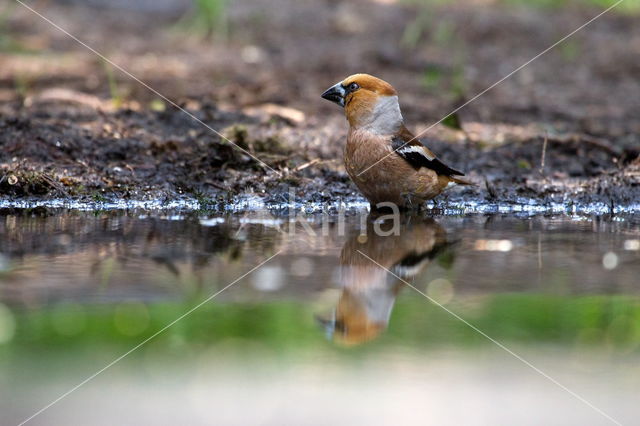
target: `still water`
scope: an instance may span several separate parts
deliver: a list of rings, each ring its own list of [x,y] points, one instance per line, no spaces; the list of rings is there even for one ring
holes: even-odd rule
[[[640,409],[640,217],[468,215],[373,217],[362,210],[344,215],[287,215],[266,211],[229,215],[183,212],[114,211],[94,212],[37,209],[3,211],[0,217],[0,424],[19,424],[82,383],[76,389],[28,421],[33,424],[387,424],[636,424]]]

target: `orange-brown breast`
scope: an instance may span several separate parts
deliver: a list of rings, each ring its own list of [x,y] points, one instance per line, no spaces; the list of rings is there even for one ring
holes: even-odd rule
[[[425,168],[416,169],[405,160],[393,151],[389,136],[376,135],[361,129],[350,129],[347,140],[344,158],[346,171],[359,189],[374,206],[381,202],[392,202],[401,207],[411,207],[440,194],[450,181],[448,177],[438,176],[435,171]]]

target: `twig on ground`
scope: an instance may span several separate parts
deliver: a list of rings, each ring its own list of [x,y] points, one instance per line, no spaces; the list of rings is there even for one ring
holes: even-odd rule
[[[493,187],[490,183],[488,179],[485,176],[485,185],[488,193],[491,199],[496,199],[497,197],[497,195]]]
[[[541,163],[540,168],[539,170],[540,174],[544,176],[544,169],[545,165],[546,151],[548,140],[548,136],[546,132],[545,131],[545,135],[542,149],[541,158]]]
[[[301,165],[297,167],[292,171],[297,172],[298,172],[307,168],[311,166],[320,162],[321,162],[321,160],[317,158],[313,160],[312,160]]]
[[[42,175],[43,180],[45,180],[50,186],[58,191],[64,195],[64,196],[69,197],[69,193],[64,189],[62,185],[53,178],[44,172]]]

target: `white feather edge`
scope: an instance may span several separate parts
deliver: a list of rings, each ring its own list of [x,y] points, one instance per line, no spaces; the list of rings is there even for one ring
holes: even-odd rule
[[[412,152],[420,154],[426,158],[430,161],[432,161],[436,158],[433,156],[428,155],[426,151],[422,148],[417,146],[407,145],[397,150],[397,152],[404,154],[406,154]]]
[[[393,272],[399,276],[405,278],[411,278],[417,275],[425,266],[427,264],[431,262],[431,259],[426,258],[414,265],[409,266],[397,265],[393,267]]]

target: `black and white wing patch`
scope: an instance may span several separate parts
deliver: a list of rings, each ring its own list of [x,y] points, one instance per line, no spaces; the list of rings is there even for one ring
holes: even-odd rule
[[[436,243],[431,249],[420,253],[414,251],[408,254],[392,267],[392,272],[397,275],[403,278],[414,278],[423,268],[437,257],[446,252],[452,244],[445,241],[441,241]]]
[[[399,276],[402,278],[412,278],[418,274],[424,267],[428,263],[433,259],[430,251],[420,254],[413,252],[411,253],[404,258],[397,264],[393,266],[392,270],[394,274]]]
[[[451,168],[442,162],[434,155],[418,140],[414,140],[407,144],[401,137],[396,136],[392,140],[392,146],[395,152],[406,160],[410,164],[417,169],[424,167],[434,170],[437,174],[449,176],[453,175],[464,176],[464,173]]]

